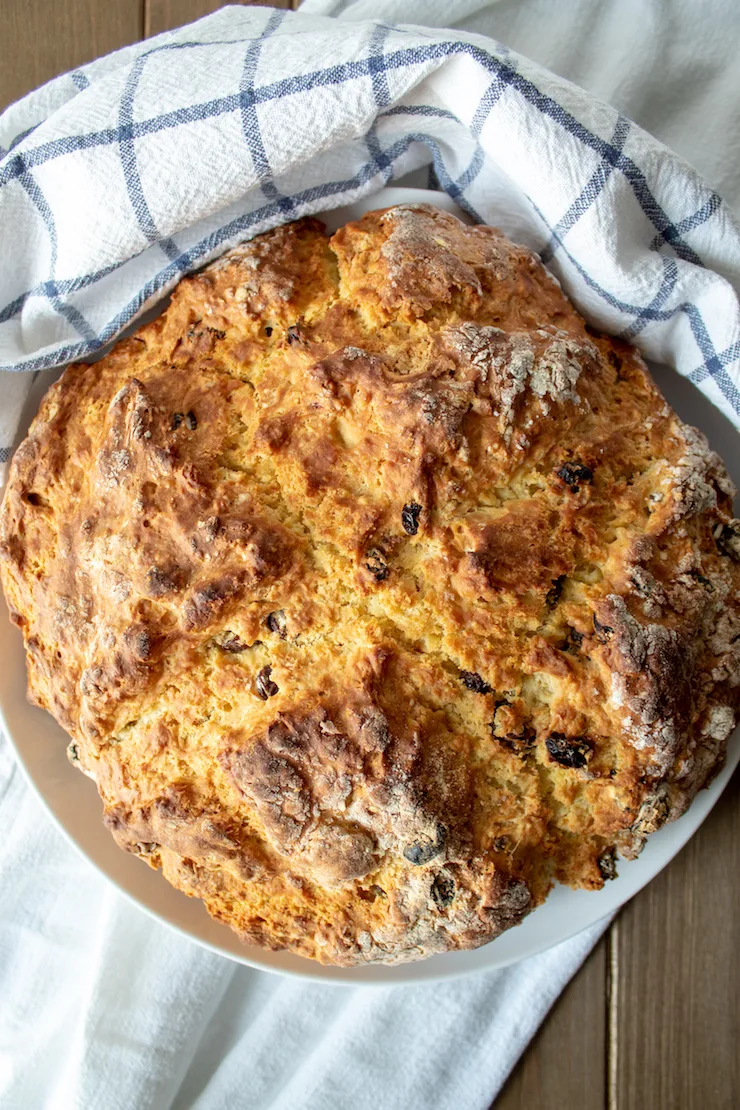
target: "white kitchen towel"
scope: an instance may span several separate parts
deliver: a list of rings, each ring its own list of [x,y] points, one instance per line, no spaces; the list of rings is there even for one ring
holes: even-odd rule
[[[353,22],[313,15],[307,13],[231,7],[186,28],[137,44],[52,82],[0,116],[0,250],[14,262],[0,268],[0,366],[18,371],[47,367],[95,352],[179,279],[233,242],[295,217],[346,203],[425,163],[432,165],[436,181],[468,212],[538,249],[591,323],[635,341],[647,355],[688,375],[729,418],[740,425],[740,227],[721,198],[690,168],[622,114],[494,41],[472,33],[392,24],[384,20]],[[14,405],[0,428],[0,457],[10,454]]]
[[[486,34],[549,70],[572,81],[623,113],[691,163],[734,210],[740,214],[740,105],[737,45],[740,40],[740,4],[733,0],[566,0],[402,0],[303,0],[302,13],[333,15],[344,21],[376,18],[457,28]]]
[[[593,945],[600,926],[516,967],[441,985],[380,990],[318,987],[250,971],[199,949],[129,906],[67,845],[33,797],[0,738],[0,890],[0,1104],[4,1110],[150,1110],[264,1110],[342,1110],[345,1106],[434,1110],[487,1108],[548,1008]],[[706,0],[700,25],[690,3],[626,0],[574,0],[566,6],[549,0],[443,0],[370,0],[375,18],[446,23],[460,19],[467,30],[486,30],[618,104],[624,115],[639,118],[704,170],[714,185],[733,181],[732,138],[740,96],[740,69],[726,63],[737,33],[740,9],[720,0]],[[609,126],[616,127],[618,115],[489,43],[493,54],[555,100],[564,87],[572,117],[605,138],[608,160],[574,213],[574,228],[562,227],[553,260],[576,298],[586,291],[570,258],[594,257],[593,244],[575,230],[600,182],[612,192],[592,199],[603,206],[589,233],[610,233],[619,258],[606,260],[617,275],[635,273],[632,305],[643,304],[642,257],[674,259],[672,248],[635,243],[623,222],[638,202],[630,199],[629,162],[609,146]],[[0,121],[1,142],[57,112],[79,111],[78,88],[106,81],[168,35],[89,66],[72,78],[62,78],[8,111]],[[661,182],[661,204],[674,179],[672,220],[688,208],[697,181],[650,140],[629,128],[651,154],[640,167],[652,187]],[[737,231],[725,211],[728,242],[722,243],[717,207],[709,214],[711,250],[686,224],[676,230],[707,264],[736,275]],[[435,110],[448,99],[455,115],[467,96],[461,59],[451,68],[449,57],[406,95],[414,98],[422,84]],[[541,150],[536,129],[515,137],[518,160],[563,161],[580,146],[556,123]],[[0,444],[7,444],[30,376],[7,373],[1,383]],[[207,21],[209,36],[236,39],[248,16],[265,28],[272,14],[231,10]],[[538,248],[549,243],[549,233],[525,203],[527,241]],[[469,188],[455,177],[454,150],[441,138],[437,161],[466,196]],[[23,309],[18,320],[24,356],[36,357],[35,332]],[[305,9],[342,9],[342,19],[362,16],[363,5],[310,0]],[[5,266],[20,255],[21,221],[8,244],[0,230]],[[347,59],[341,42],[315,57],[325,69]],[[87,117],[93,131],[118,126],[115,110]],[[25,252],[49,249],[47,225],[39,223]],[[525,163],[519,169],[547,203],[548,185]],[[383,63],[373,62],[349,89],[353,106],[362,95],[360,87]],[[570,205],[558,191],[548,212],[555,227]],[[323,111],[342,109],[339,87],[325,87]],[[419,111],[415,125],[429,135],[439,117]],[[204,23],[180,33],[177,42],[200,40]],[[674,287],[657,307],[668,311],[681,303]],[[485,125],[480,136],[486,175],[491,159]],[[139,87],[135,120],[148,127]],[[385,171],[359,188],[366,192],[385,181]],[[415,32],[424,43],[439,41],[439,33]],[[513,95],[510,85],[492,111],[499,111]],[[726,355],[724,369],[737,385],[737,372]],[[508,211],[488,218],[507,227]],[[154,259],[161,248],[151,246],[139,257]],[[255,71],[259,87],[265,83],[261,60]],[[342,133],[347,152],[361,148]],[[492,137],[497,152],[512,140]],[[86,184],[72,173],[70,191]],[[649,320],[646,332],[671,320]],[[432,157],[424,139],[418,157]],[[524,128],[526,102],[516,108]],[[380,121],[383,149],[391,141]],[[108,215],[124,210],[126,197]],[[359,194],[350,190],[330,203]]]

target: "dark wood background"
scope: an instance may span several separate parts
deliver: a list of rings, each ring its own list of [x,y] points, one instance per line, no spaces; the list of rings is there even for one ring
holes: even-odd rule
[[[645,890],[626,907],[552,1010],[495,1104],[497,1110],[732,1110],[740,1109],[740,881],[740,775],[736,775],[710,818],[676,860]],[[199,18],[222,5],[215,0],[0,0],[0,108],[57,74],[125,45]],[[298,6],[283,0],[269,6],[288,8]]]

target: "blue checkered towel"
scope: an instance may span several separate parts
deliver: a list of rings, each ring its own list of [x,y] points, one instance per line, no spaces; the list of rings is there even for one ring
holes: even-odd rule
[[[587,318],[597,326],[635,341],[648,357],[674,366],[693,381],[740,427],[740,227],[726,207],[691,168],[625,118],[572,85],[479,35],[373,22],[348,23],[311,15],[232,6],[187,28],[127,48],[50,83],[7,110],[0,120],[0,369],[31,371],[90,356],[189,272],[234,243],[284,221],[347,203],[422,165],[432,166],[437,183],[477,220],[492,223],[538,250]],[[29,378],[4,374],[0,460],[7,458]]]

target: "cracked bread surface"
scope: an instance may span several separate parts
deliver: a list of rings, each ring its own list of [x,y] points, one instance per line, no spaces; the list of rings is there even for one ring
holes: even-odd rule
[[[2,578],[12,617],[24,634],[30,699],[51,712],[71,737],[70,759],[97,782],[112,835],[248,941],[333,963],[397,962],[486,943],[544,901],[554,880],[594,890],[616,874],[615,854],[635,856],[651,831],[682,812],[721,765],[740,701],[740,523],[732,519],[732,486],[718,456],[666,405],[634,348],[589,329],[535,255],[486,226],[469,227],[429,205],[408,205],[372,212],[328,238],[320,222],[307,218],[255,238],[179,284],[165,313],[94,365],[73,364],[50,390],[12,465],[1,521]]]

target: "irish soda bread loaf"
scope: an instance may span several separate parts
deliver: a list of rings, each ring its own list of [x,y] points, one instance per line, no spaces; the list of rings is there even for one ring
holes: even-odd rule
[[[72,365],[49,393],[13,464],[2,515],[3,580],[12,615],[26,639],[30,699],[51,712],[70,735],[69,758],[96,781],[114,837],[250,942],[340,964],[401,961],[483,944],[542,902],[554,880],[594,890],[615,874],[615,852],[633,857],[650,831],[681,812],[721,764],[740,697],[740,523],[731,519],[732,486],[718,457],[664,403],[635,349],[589,330],[535,256],[488,227],[468,227],[434,208],[410,205],[372,213],[330,237],[310,218],[259,236],[180,284],[166,313],[94,366]]]

